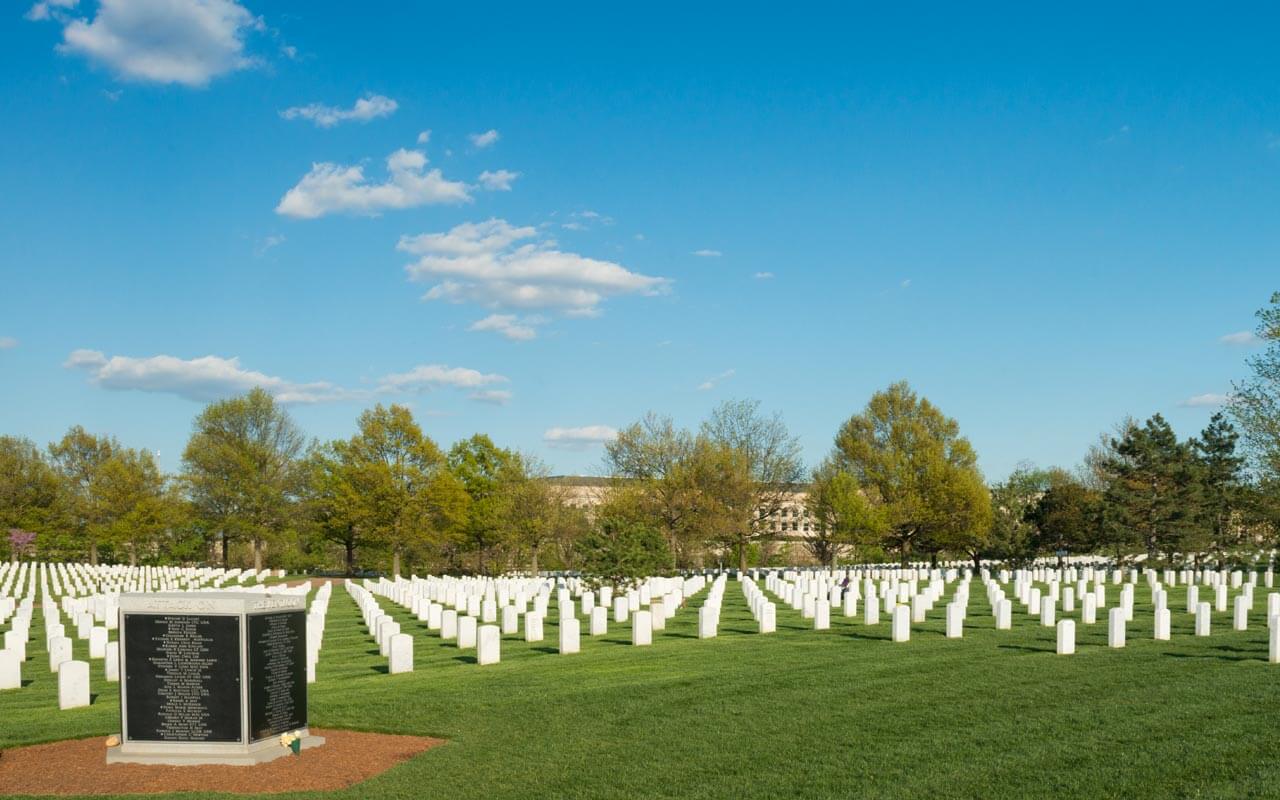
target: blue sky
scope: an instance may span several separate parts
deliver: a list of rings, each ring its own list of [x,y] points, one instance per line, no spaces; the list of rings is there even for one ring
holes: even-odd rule
[[[638,9],[523,4],[425,7],[213,0],[64,0],[6,7],[0,27],[0,220],[0,430],[46,442],[76,423],[156,451],[173,470],[201,402],[260,383],[275,393],[313,437],[348,437],[360,410],[376,402],[406,402],[442,445],[477,431],[544,458],[556,473],[596,471],[602,437],[653,409],[693,427],[720,400],[749,396],[782,415],[816,464],[840,423],[891,381],[905,379],[959,420],[993,480],[1022,460],[1069,466],[1122,417],[1163,413],[1184,436],[1197,432],[1245,368],[1253,313],[1280,284],[1280,50],[1274,46],[1275,14],[1264,6],[1218,15],[1172,7],[1075,6],[1067,17],[1018,6],[972,8],[736,5],[732,11],[654,4]]]

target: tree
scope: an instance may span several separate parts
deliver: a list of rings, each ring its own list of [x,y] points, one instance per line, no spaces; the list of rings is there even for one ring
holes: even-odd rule
[[[1035,558],[1043,542],[1037,541],[1035,523],[1028,517],[1036,504],[1051,487],[1054,481],[1054,472],[1039,469],[1029,464],[1019,464],[1006,480],[991,486],[992,524],[988,541],[987,554],[992,557],[1014,563],[1024,563]]]
[[[98,483],[103,467],[121,445],[114,438],[94,436],[78,425],[71,428],[59,442],[51,444],[48,449],[53,466],[60,475],[67,500],[66,505],[75,538],[86,545],[90,563],[97,566],[99,558],[99,548],[106,530],[99,515],[103,508],[102,500],[98,495]]]
[[[765,416],[760,413],[758,400],[738,400],[722,402],[700,428],[700,437],[721,451],[720,465],[728,466],[724,452],[736,454],[740,469],[745,472],[746,481],[738,481],[725,486],[731,494],[721,502],[744,513],[745,519],[729,521],[741,527],[729,532],[727,540],[737,552],[739,568],[745,570],[747,545],[770,536],[769,524],[778,517],[804,475],[799,440],[788,432],[780,414]],[[746,497],[733,496],[733,492],[748,492]]]
[[[1269,305],[1255,313],[1258,320],[1256,335],[1266,346],[1262,352],[1247,361],[1253,375],[1249,379],[1234,384],[1229,410],[1243,434],[1244,443],[1255,469],[1262,478],[1269,480],[1280,479],[1280,291],[1272,294]]]
[[[195,418],[194,429],[183,454],[183,479],[195,512],[211,524],[221,534],[223,565],[227,566],[229,541],[242,538],[251,542],[255,570],[262,569],[264,546],[284,533],[293,512],[293,501],[302,489],[303,472],[298,466],[306,439],[290,417],[265,390],[255,387],[249,394],[211,403]]]
[[[1238,543],[1239,515],[1243,502],[1244,482],[1244,458],[1237,453],[1238,434],[1225,415],[1219,411],[1211,417],[1209,424],[1191,444],[1198,464],[1201,487],[1201,504],[1204,519],[1202,523],[1207,529],[1212,547],[1218,551],[1220,558],[1224,552]]]
[[[393,553],[392,575],[400,576],[403,556],[409,551],[426,543],[431,530],[427,492],[434,475],[444,467],[445,459],[438,446],[421,431],[407,406],[377,406],[360,414],[357,435],[340,448],[348,464],[354,493],[356,518],[367,527],[369,535]]]
[[[1191,446],[1179,442],[1172,429],[1160,414],[1156,414],[1142,425],[1130,424],[1119,438],[1110,438],[1107,452],[1100,465],[1107,478],[1107,486],[1103,496],[1104,536],[1115,549],[1116,558],[1121,558],[1121,548],[1127,544],[1141,548],[1152,558],[1161,553],[1170,556],[1187,545],[1199,521],[1199,482]]]
[[[49,533],[57,530],[64,520],[64,495],[58,475],[47,462],[39,449],[28,439],[0,435],[0,530],[17,529],[24,533]]]
[[[676,428],[670,417],[661,417],[651,413],[639,421],[620,430],[615,438],[605,444],[605,467],[615,481],[605,502],[612,506],[627,507],[628,518],[638,522],[645,517],[665,537],[672,560],[671,567],[690,562],[693,548],[700,544],[700,532],[693,520],[698,508],[698,489],[688,465],[695,446],[695,438],[688,432]]]
[[[512,499],[502,484],[519,479],[517,455],[512,451],[497,447],[487,435],[477,434],[468,439],[457,442],[448,453],[448,467],[462,484],[470,499],[468,518],[465,529],[465,539],[478,558],[478,571],[485,573],[499,548],[510,543],[511,528],[503,523],[509,519],[509,505]]]
[[[321,537],[342,547],[346,574],[351,575],[355,573],[358,550],[367,543],[369,528],[362,516],[363,510],[353,466],[348,457],[350,451],[345,442],[333,441],[313,450],[306,459],[304,466],[306,478],[304,482],[303,501],[308,518],[315,524]]]
[[[1094,547],[1101,518],[1101,495],[1064,473],[1051,478],[1047,488],[1026,511],[1027,523],[1033,527],[1031,546],[1033,552],[1086,552]]]
[[[878,543],[886,531],[887,525],[883,507],[872,503],[851,473],[837,468],[829,458],[814,471],[806,501],[813,523],[814,529],[811,536],[805,540],[805,545],[819,562],[830,567],[845,550],[855,549],[861,545]]]
[[[162,535],[180,521],[183,510],[181,501],[176,492],[170,490],[168,483],[149,451],[121,447],[116,443],[109,457],[98,466],[92,485],[90,523],[87,530],[92,541],[123,547],[127,551],[130,565],[136,565],[140,551],[157,549]]]
[[[607,580],[616,585],[623,585],[646,576],[658,574],[664,571],[671,562],[664,537],[654,528],[632,521],[608,517],[601,520],[597,527],[578,541],[576,546],[583,571]]]
[[[967,439],[960,436],[958,423],[942,414],[934,404],[916,395],[904,381],[875,394],[862,412],[848,419],[838,431],[830,459],[836,468],[849,472],[874,504],[881,507],[885,522],[884,546],[897,551],[905,564],[913,554],[946,550],[959,553],[976,553],[983,547],[990,529],[991,511],[990,499],[976,463],[976,455]]]

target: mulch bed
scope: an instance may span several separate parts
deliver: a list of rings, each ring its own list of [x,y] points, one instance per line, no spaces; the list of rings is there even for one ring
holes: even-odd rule
[[[445,741],[433,738],[310,728],[311,732],[326,739],[325,745],[254,766],[172,766],[105,763],[106,737],[65,741],[11,749],[0,753],[0,795],[94,795],[149,794],[192,791],[255,794],[342,789],[371,778]]]

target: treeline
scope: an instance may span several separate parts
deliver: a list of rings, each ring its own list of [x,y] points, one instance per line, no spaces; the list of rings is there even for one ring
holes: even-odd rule
[[[1216,414],[1199,436],[1180,441],[1163,417],[1124,422],[1092,448],[1076,469],[1021,467],[1005,480],[988,486],[978,468],[976,454],[957,423],[903,382],[877,393],[837,430],[830,453],[815,468],[805,469],[798,442],[777,414],[764,414],[755,401],[726,401],[693,431],[653,413],[625,428],[605,447],[605,481],[586,499],[580,486],[550,479],[545,464],[478,434],[442,450],[402,406],[378,406],[361,414],[351,438],[312,443],[264,390],[210,404],[196,417],[178,474],[164,475],[149,453],[76,427],[43,450],[27,439],[0,436],[0,556],[138,563],[211,563],[262,568],[498,573],[511,570],[572,569],[619,578],[685,568],[846,561],[989,559],[1018,563],[1043,555],[1095,553],[1121,558],[1140,554],[1167,562],[1225,561],[1275,544],[1280,525],[1280,297],[1258,313],[1262,351],[1248,361],[1252,377],[1234,387],[1228,413]]]

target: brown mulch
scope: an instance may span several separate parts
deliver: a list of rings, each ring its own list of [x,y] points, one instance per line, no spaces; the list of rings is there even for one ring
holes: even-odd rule
[[[326,744],[255,766],[172,766],[105,763],[106,737],[65,741],[11,749],[0,753],[0,795],[93,795],[148,794],[191,791],[257,794],[342,789],[368,779],[443,743],[444,739],[311,728],[311,733],[326,738]]]

